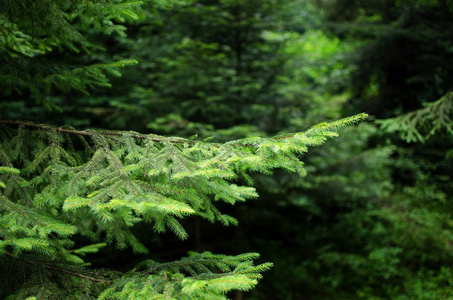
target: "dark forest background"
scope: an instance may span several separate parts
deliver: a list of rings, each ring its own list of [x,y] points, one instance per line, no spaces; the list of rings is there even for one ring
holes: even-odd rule
[[[138,22],[127,24],[127,36],[99,36],[95,30],[89,38],[101,43],[105,50],[82,55],[46,54],[43,58],[72,64],[101,63],[123,59],[136,59],[139,64],[123,69],[121,77],[110,78],[112,87],[92,90],[89,94],[50,92],[46,99],[51,110],[35,105],[36,95],[2,89],[0,119],[19,119],[55,125],[115,130],[128,130],[172,136],[208,138],[221,142],[245,137],[273,135],[304,130],[317,123],[364,112],[370,115],[366,122],[340,131],[340,137],[310,152],[304,159],[308,174],[304,179],[280,170],[272,177],[257,174],[253,176],[260,196],[257,200],[222,208],[240,221],[238,227],[226,227],[193,217],[183,220],[190,237],[182,242],[171,234],[158,235],[150,232],[145,225],[133,228],[155,259],[166,262],[183,256],[190,250],[235,254],[252,251],[260,253],[262,262],[272,261],[275,265],[253,291],[231,297],[250,299],[448,299],[453,297],[453,206],[450,202],[453,189],[451,181],[453,150],[451,111],[453,80],[453,6],[451,1],[381,0],[356,1],[336,0],[313,1],[307,0],[201,0],[155,9],[149,7]],[[95,266],[127,270],[146,257],[107,247],[91,257]]]

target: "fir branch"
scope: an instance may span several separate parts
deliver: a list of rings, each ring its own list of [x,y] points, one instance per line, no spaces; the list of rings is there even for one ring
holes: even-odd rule
[[[261,273],[270,269],[273,265],[269,263],[254,265],[253,261],[260,256],[256,253],[247,253],[235,256],[217,255],[209,252],[192,253],[187,257],[180,260],[168,263],[158,263],[154,261],[147,261],[140,263],[134,271],[127,274],[115,282],[101,294],[100,299],[122,299],[127,295],[133,294],[142,298],[161,297],[173,299],[226,299],[225,294],[231,290],[248,290],[254,287],[261,278]]]
[[[419,142],[423,143],[443,129],[450,135],[453,135],[453,92],[449,92],[436,101],[430,103],[426,103],[424,108],[419,109],[397,117],[377,121],[383,130],[389,133],[399,132],[401,138],[407,142]]]
[[[25,150],[27,156],[20,161],[16,158],[12,165],[21,165],[21,175],[30,180],[31,203],[44,211],[48,208],[60,210],[63,215],[47,220],[37,218],[39,226],[45,229],[42,234],[46,239],[51,231],[66,237],[76,232],[87,236],[92,235],[95,226],[106,233],[106,241],[110,243],[116,242],[118,247],[131,246],[137,252],[147,252],[128,229],[138,222],[154,222],[153,229],[159,233],[169,229],[182,239],[187,238],[187,233],[178,220],[192,214],[198,215],[212,222],[219,221],[225,225],[236,224],[237,220],[220,212],[215,205],[215,200],[232,204],[258,197],[255,188],[233,184],[240,174],[255,172],[270,174],[277,168],[305,176],[306,172],[300,155],[308,152],[308,146],[317,146],[336,134],[337,129],[363,119],[367,115],[363,114],[330,123],[319,124],[304,132],[270,138],[249,138],[221,144],[116,131],[99,131],[79,130],[11,120],[0,121],[6,125],[19,126],[16,135],[12,134],[7,148],[0,147],[10,157]],[[76,162],[65,146],[68,135],[88,136],[92,143],[87,161]],[[19,194],[24,189],[19,185],[6,182],[6,186]],[[60,225],[68,222],[71,227],[67,229]],[[29,211],[28,207],[16,213],[20,214]],[[31,220],[24,215],[20,217],[26,219]],[[62,249],[53,249],[58,253]]]
[[[0,124],[12,125],[29,127],[29,128],[41,130],[54,130],[58,132],[67,134],[91,137],[95,131],[95,133],[105,136],[124,136],[126,132],[118,131],[98,131],[82,130],[70,129],[24,121],[10,120],[0,120]],[[369,115],[362,113],[357,115],[335,121],[336,122],[318,124],[307,131],[307,135],[317,133],[321,131],[330,131],[363,121]],[[183,144],[194,145],[200,143],[200,142],[180,138],[178,139],[162,137],[151,137],[150,135],[135,133],[127,133],[130,137],[143,140],[148,139],[157,142],[161,142],[165,141],[176,144]],[[270,138],[276,140],[283,140],[293,138],[299,133],[292,133],[279,136],[277,136]],[[241,147],[251,146],[254,144],[241,143]],[[233,146],[240,146],[233,142],[228,143]],[[212,145],[220,145],[216,143],[212,143]]]

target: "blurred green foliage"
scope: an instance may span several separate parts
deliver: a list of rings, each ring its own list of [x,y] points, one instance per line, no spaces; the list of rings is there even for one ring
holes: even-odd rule
[[[254,176],[261,198],[231,211],[239,221],[238,230],[226,233],[217,227],[200,229],[197,219],[189,233],[197,240],[193,243],[202,250],[220,250],[225,253],[256,251],[275,265],[255,290],[246,295],[247,299],[446,299],[452,298],[453,226],[451,197],[452,149],[451,132],[441,130],[451,127],[451,108],[447,109],[441,121],[435,111],[423,110],[424,104],[441,99],[451,91],[453,70],[452,1],[424,1],[266,0],[262,1],[202,0],[166,9],[160,8],[155,15],[144,11],[142,21],[128,27],[128,36],[101,37],[107,52],[79,57],[80,61],[91,60],[106,62],[112,59],[135,59],[139,64],[124,70],[122,78],[111,78],[112,89],[85,94],[62,95],[54,93],[48,97],[62,109],[62,114],[28,107],[26,96],[15,95],[16,101],[0,103],[1,117],[30,119],[75,126],[134,130],[168,135],[210,137],[219,141],[297,131],[323,120],[331,120],[363,110],[380,119],[389,118],[386,130],[373,122],[342,130],[338,139],[304,157],[308,176],[302,180],[290,174],[276,171],[275,177]],[[144,236],[151,243],[164,244],[156,247],[157,256],[168,257],[165,248],[181,246],[172,240],[163,241]],[[425,123],[410,124],[401,119],[412,112],[422,114],[427,113],[431,127]],[[399,131],[408,140],[425,142],[408,144],[396,134],[386,131]]]

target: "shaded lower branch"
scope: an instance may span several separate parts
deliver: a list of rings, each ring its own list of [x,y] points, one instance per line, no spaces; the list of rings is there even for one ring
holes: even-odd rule
[[[93,276],[93,274],[78,272],[77,271],[68,269],[61,266],[55,265],[50,264],[45,262],[39,263],[36,261],[25,259],[23,260],[28,264],[35,266],[42,267],[46,269],[57,271],[69,275],[89,280],[93,282],[97,282],[108,283],[110,284],[113,283],[113,280],[101,277],[97,277]],[[18,259],[19,258],[10,253],[6,252],[3,253],[14,259]]]

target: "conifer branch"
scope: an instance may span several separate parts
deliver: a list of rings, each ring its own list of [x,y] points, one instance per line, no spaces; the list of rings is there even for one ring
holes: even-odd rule
[[[58,132],[67,134],[91,137],[94,131],[87,130],[83,130],[69,129],[53,126],[34,123],[33,122],[12,120],[0,120],[0,124],[23,126],[35,129],[46,130],[54,130]],[[307,131],[311,133],[320,130],[331,131],[342,127],[360,122],[368,117],[367,113],[362,113],[353,116],[335,121],[336,122],[318,124]],[[185,144],[194,145],[198,142],[185,139],[171,139],[163,137],[150,137],[149,135],[137,133],[129,133],[130,137],[143,140],[148,139],[157,142],[163,142],[164,140],[175,144]],[[105,136],[124,136],[124,132],[118,131],[95,131],[98,134]],[[292,133],[284,135],[272,137],[275,140],[281,140],[293,138],[298,134],[296,133]],[[252,146],[252,144],[242,144],[239,146]],[[234,142],[229,145],[235,146]],[[213,145],[217,145],[214,142]]]
[[[419,109],[397,117],[381,120],[376,120],[382,129],[389,133],[399,132],[401,138],[407,142],[419,142],[423,143],[443,129],[450,135],[453,135],[453,92],[449,92],[442,97],[434,102],[426,103],[424,108]]]
[[[278,168],[304,176],[306,172],[300,154],[308,152],[308,147],[321,145],[327,139],[336,136],[337,129],[361,121],[366,115],[362,114],[330,123],[321,123],[303,132],[267,138],[249,138],[223,143],[215,143],[116,131],[79,130],[20,121],[0,120],[5,130],[0,132],[5,141],[0,144],[0,153],[9,158],[1,162],[7,166],[0,168],[0,180],[5,193],[0,199],[8,202],[0,211],[3,235],[12,240],[0,245],[1,252],[9,251],[22,258],[31,252],[43,258],[26,264],[46,270],[89,282],[100,282],[112,285],[101,294],[100,299],[123,299],[125,295],[138,292],[143,300],[155,295],[174,296],[181,294],[204,299],[209,295],[222,295],[229,290],[246,290],[252,288],[270,264],[254,265],[255,253],[234,257],[214,255],[209,253],[197,254],[179,261],[161,264],[150,262],[142,272],[135,272],[111,279],[78,267],[82,260],[75,255],[71,255],[64,244],[54,243],[60,238],[69,238],[76,233],[89,238],[96,237],[95,231],[105,233],[104,241],[109,244],[116,243],[118,248],[132,247],[135,252],[144,254],[148,251],[131,231],[131,227],[140,222],[153,223],[153,230],[158,233],[170,230],[183,240],[188,234],[178,219],[195,214],[213,222],[218,220],[225,225],[236,224],[237,220],[220,212],[214,203],[220,201],[232,204],[258,197],[251,179],[247,181],[251,186],[235,184],[240,174],[247,178],[247,173],[260,172],[268,175]],[[75,149],[66,145],[71,142],[70,135],[80,136],[89,151],[85,160],[77,156]],[[49,257],[64,256],[64,264],[49,263]],[[31,200],[23,204],[18,201],[25,197]],[[55,214],[43,213],[51,209]]]

